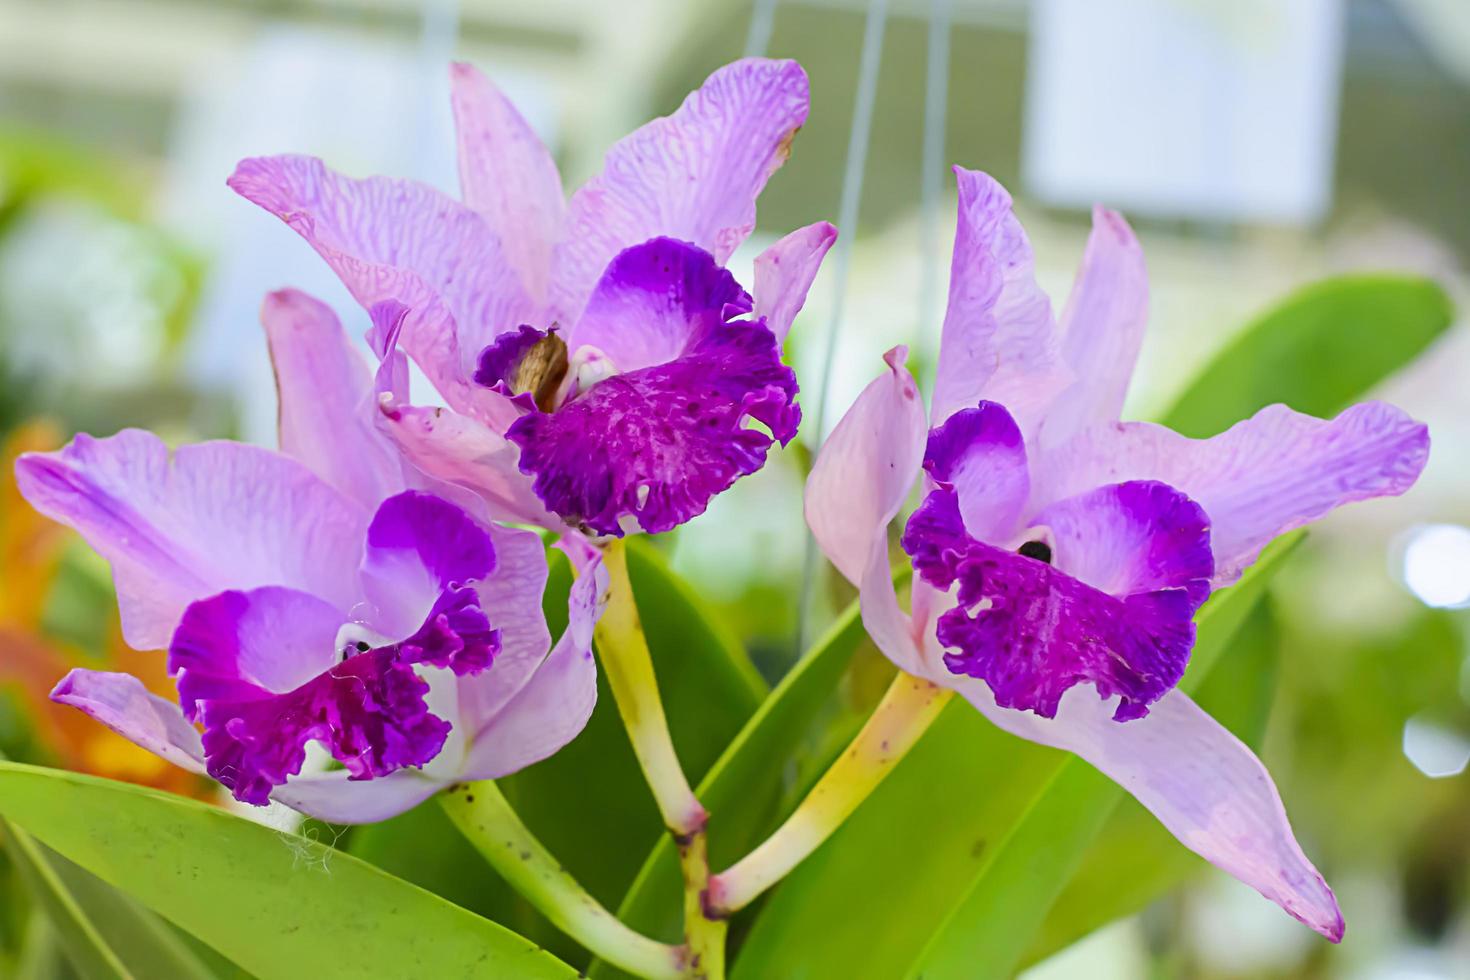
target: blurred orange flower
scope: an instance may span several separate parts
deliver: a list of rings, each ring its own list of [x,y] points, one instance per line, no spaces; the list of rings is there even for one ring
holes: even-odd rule
[[[75,540],[71,532],[39,515],[20,497],[13,475],[15,458],[23,452],[56,449],[62,442],[61,432],[45,421],[33,421],[16,428],[0,451],[0,583],[0,688],[14,691],[34,730],[36,740],[53,761],[69,769],[159,788],[206,800],[213,797],[212,783],[165,762],[72,708],[51,702],[48,695],[55,684],[72,666],[108,666],[134,673],[153,693],[172,698],[174,693],[162,653],[132,651],[123,641],[115,609],[110,613],[107,639],[98,657],[89,657],[42,630],[42,611],[58,572],[65,549]]]

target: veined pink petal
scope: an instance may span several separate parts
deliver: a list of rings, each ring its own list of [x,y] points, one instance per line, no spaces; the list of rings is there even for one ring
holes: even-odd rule
[[[805,122],[810,94],[806,74],[796,62],[746,58],[716,70],[672,115],[649,122],[613,146],[606,155],[603,171],[574,193],[568,209],[565,236],[554,252],[552,303],[562,322],[574,322],[607,264],[623,249],[662,235],[690,242],[709,252],[722,264],[755,226],[755,200],[771,174],[785,162],[793,134]]]
[[[494,524],[488,527],[497,562],[494,571],[477,585],[481,608],[501,634],[501,647],[490,670],[458,681],[461,722],[472,732],[477,731],[525,686],[545,658],[552,642],[541,605],[549,570],[544,546],[538,533]]]
[[[411,311],[403,327],[402,344],[445,398],[462,411],[473,411],[481,390],[467,382],[476,356],[497,334],[541,317],[541,311],[521,287],[519,276],[504,254],[498,237],[479,213],[417,182],[376,177],[360,180],[338,174],[313,157],[281,156],[243,160],[227,183],[238,193],[281,218],[320,254],[366,310],[387,299],[401,303]]]
[[[1041,438],[1048,444],[1059,444],[1084,427],[1118,420],[1144,335],[1148,312],[1148,284],[1143,252],[1134,234],[1120,214],[1096,206],[1086,251],[1061,320],[1062,355],[1076,379],[1047,412]]]
[[[889,370],[867,386],[821,447],[806,484],[804,506],[806,520],[824,554],[850,582],[861,587],[873,552],[875,539],[886,536],[886,528],[902,506],[920,466],[925,444],[925,413],[914,380],[903,365],[908,349],[897,346],[885,355]]]
[[[188,771],[203,774],[205,770],[203,751],[199,734],[185,718],[178,705],[150,693],[138,679],[129,674],[73,669],[58,684],[51,694],[52,700],[75,707],[135,744]]]
[[[268,294],[261,312],[273,363],[279,402],[279,441],[281,451],[303,463],[324,480],[368,509],[375,508],[380,500],[404,488],[402,462],[374,424],[373,376],[364,358],[356,350],[331,308],[299,290],[288,289]]]
[[[765,250],[754,261],[755,315],[766,317],[766,323],[779,341],[783,342],[796,316],[804,305],[810,288],[828,251],[836,240],[839,231],[830,223],[823,221],[793,231]]]
[[[1195,440],[1149,423],[1114,423],[1085,430],[1069,443],[1046,454],[1032,478],[1044,484],[1038,499],[1057,500],[1104,484],[1129,480],[1159,480],[1183,492],[1203,506],[1211,521],[1211,544],[1216,566],[1213,585],[1217,588],[1233,583],[1270,540],[1287,531],[1318,520],[1337,507],[1354,501],[1403,493],[1416,481],[1428,457],[1428,430],[1395,407],[1376,401],[1353,406],[1329,421],[1297,413],[1282,405],[1269,406],[1214,438]]]
[[[955,167],[959,194],[959,213],[931,419],[936,426],[960,408],[973,407],[982,399],[1003,403],[1029,437],[1052,400],[1073,379],[1062,358],[1049,301],[1034,281],[1032,249],[1020,224],[1011,211],[1011,197],[999,183],[983,173]]]
[[[1249,749],[1177,689],[1154,704],[1148,716],[1120,724],[1112,720],[1113,706],[1085,690],[1068,693],[1055,720],[998,707],[984,682],[952,679],[947,681],[998,726],[1025,739],[1076,753],[1118,783],[1151,811],[1184,845],[1253,888],[1316,931],[1335,942],[1340,940],[1345,927],[1333,893],[1298,845],[1271,777]]]
[[[379,424],[406,458],[427,476],[477,493],[485,502],[493,519],[535,524],[555,530],[563,526],[560,520],[547,512],[532,490],[532,479],[518,470],[519,449],[494,430],[473,418],[439,407],[416,407],[387,403],[381,404]]]
[[[481,214],[499,238],[507,258],[518,273],[527,295],[540,304],[545,302],[553,247],[560,237],[565,208],[560,176],[551,154],[516,109],[486,76],[470,64],[456,63],[451,66],[452,106],[457,131],[460,180],[464,202]]]
[[[593,710],[597,695],[596,667],[591,648],[593,629],[604,607],[608,585],[607,572],[598,561],[582,569],[569,594],[569,619],[567,628],[551,652],[515,696],[481,726],[464,767],[466,779],[498,778],[554,754],[583,730]]]
[[[448,785],[449,781],[433,777],[418,769],[406,768],[368,780],[348,780],[349,773],[343,770],[293,778],[273,791],[272,798],[300,812],[326,822],[338,824],[362,824],[382,821],[409,810]]]
[[[135,648],[149,650],[164,648],[190,602],[226,590],[277,584],[307,591],[346,609],[357,600],[356,572],[368,513],[292,459],[256,447],[226,442],[207,442],[170,451],[155,435],[138,430],[126,430],[103,440],[81,435],[60,452],[22,455],[16,466],[18,486],[28,501],[42,513],[79,531],[113,567],[125,639]]]

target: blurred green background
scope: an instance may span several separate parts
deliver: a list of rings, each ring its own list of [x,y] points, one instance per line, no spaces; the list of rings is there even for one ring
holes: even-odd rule
[[[826,417],[830,426],[894,343],[911,343],[921,369],[932,364],[954,218],[949,162],[989,170],[1012,188],[1037,253],[1038,275],[1060,306],[1086,239],[1088,200],[1122,207],[1141,236],[1153,280],[1151,330],[1127,415],[1168,420],[1190,435],[1208,435],[1283,391],[1297,408],[1329,415],[1341,390],[1391,399],[1431,425],[1435,452],[1422,482],[1409,497],[1356,506],[1317,527],[1275,581],[1216,710],[1261,746],[1305,849],[1337,888],[1350,924],[1346,943],[1331,949],[1237,883],[1181,857],[1178,889],[1034,968],[1036,977],[1470,977],[1470,507],[1470,336],[1464,320],[1470,235],[1470,7],[1461,0],[1119,0],[1097,19],[1069,0],[895,0],[885,21],[871,141],[846,282],[830,259],[789,342],[811,420],[838,288],[844,295]],[[798,224],[838,217],[867,5],[859,0],[750,2],[407,0],[0,0],[0,433],[8,452],[140,424],[178,440],[225,436],[272,444],[275,399],[256,313],[263,292],[290,284],[322,294],[359,332],[367,323],[307,247],[223,186],[238,157],[281,150],[317,153],[348,172],[408,175],[455,189],[444,63],[472,60],[504,86],[553,148],[569,184],[594,172],[606,144],[651,115],[667,112],[712,69],[754,47],[802,61],[812,77],[812,118],[761,201],[758,233],[733,262],[738,274],[760,247]],[[0,501],[0,752],[207,795],[45,709],[43,693],[69,663],[144,665],[118,642],[106,570],[83,546],[32,518],[8,486]],[[809,423],[797,444],[656,548],[708,600],[767,681],[779,680],[794,660],[804,541],[799,489],[817,434]],[[1144,814],[1123,808],[1108,826],[1124,856],[1087,868],[1060,901],[1084,909],[1127,900],[1137,855],[1175,847]],[[840,732],[882,689],[871,652],[856,657],[830,710]],[[940,196],[924,194],[925,113],[944,124]],[[30,908],[7,877],[0,945],[18,949]],[[852,596],[823,576],[808,635],[827,624]],[[926,88],[937,16],[950,51],[941,91]],[[1309,284],[1354,273],[1388,274],[1384,279]]]

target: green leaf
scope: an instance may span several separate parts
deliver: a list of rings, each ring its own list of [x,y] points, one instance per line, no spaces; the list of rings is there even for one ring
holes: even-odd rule
[[[1161,421],[1182,434],[1197,437],[1213,435],[1271,403],[1282,402],[1297,410],[1322,417],[1332,417],[1379,382],[1415,358],[1451,325],[1454,309],[1440,285],[1418,277],[1380,274],[1343,276],[1322,281],[1299,290],[1250,325],[1198,375]]]
[[[778,823],[795,763],[803,751],[804,740],[846,670],[855,651],[867,640],[855,602],[792,668],[698,784],[697,794],[713,816],[709,841],[711,864],[717,868],[727,866],[754,847]],[[680,935],[682,887],[677,857],[672,842],[665,836],[658,840],[618,912],[624,921],[647,934],[674,942]],[[620,976],[617,970],[601,962],[594,964],[590,975],[596,978]],[[906,583],[908,569],[900,573],[898,585]]]
[[[1020,966],[1030,966],[1109,923],[1135,913],[1209,867],[1204,860],[1183,846],[1136,800],[1124,796],[1077,871],[1056,900]],[[1200,706],[1255,750],[1260,748],[1275,691],[1275,675],[1280,652],[1278,631],[1268,600],[1259,603],[1231,642],[1231,655],[1218,663],[1194,697]]]
[[[323,980],[369,976],[510,976],[536,978],[571,978],[575,971],[514,933],[347,855],[317,843],[277,832],[205,804],[133,785],[14,763],[0,763],[0,815],[102,880],[124,891],[263,980],[311,977]]]
[[[1056,896],[1073,873],[1123,791],[1076,757],[1014,738],[994,727],[969,705],[955,700],[910,754],[843,827],[777,889],[761,911],[734,965],[735,978],[861,976],[1010,977]],[[1201,611],[1195,655],[1181,687],[1196,689],[1300,535],[1273,544],[1237,585],[1214,596]]]
[[[130,898],[43,845],[22,830],[0,821],[8,841],[8,848],[34,897],[47,911],[57,932],[66,938],[63,947],[74,968],[83,978],[166,977],[182,980],[205,980],[216,975],[172,928]]]
[[[555,756],[497,783],[527,826],[593,896],[610,908],[616,906],[635,878],[643,858],[666,835],[607,688],[600,678],[598,705],[585,731]],[[648,542],[637,538],[628,544],[629,571],[676,749],[691,780],[699,780],[762,703],[767,689],[737,641]],[[511,928],[580,966],[588,955],[500,880],[432,800],[405,815],[354,832],[348,851]],[[555,636],[565,624],[570,571],[563,555],[552,550],[552,576],[546,592],[546,616]],[[588,832],[589,810],[595,814],[596,833]]]

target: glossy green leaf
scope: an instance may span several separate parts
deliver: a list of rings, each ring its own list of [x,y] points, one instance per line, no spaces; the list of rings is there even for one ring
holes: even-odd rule
[[[697,793],[713,816],[710,833],[711,861],[716,868],[727,866],[754,847],[780,820],[794,769],[809,733],[851,661],[854,652],[867,640],[855,602],[792,668],[698,784]],[[619,909],[621,919],[648,934],[672,941],[680,936],[682,884],[673,842],[661,837]],[[605,963],[595,963],[591,973],[594,978],[621,976]],[[907,569],[901,573],[899,584],[907,580]]]
[[[605,683],[599,681],[599,703],[584,733],[556,755],[498,783],[524,822],[591,894],[609,907],[615,907],[631,885],[642,861],[665,834]],[[634,538],[628,548],[629,571],[676,748],[692,781],[702,777],[765,698],[766,688],[737,641],[648,542]],[[580,967],[588,955],[507,886],[460,835],[433,800],[391,821],[354,831],[348,851],[518,931]],[[564,626],[570,573],[564,556],[552,550],[552,576],[546,592],[546,613],[554,635]]]
[[[568,979],[576,974],[562,962],[511,931],[327,846],[277,832],[206,804],[128,784],[25,765],[0,762],[0,815],[102,880],[124,891],[263,980],[354,978],[366,976],[500,976]]]
[[[1182,434],[1199,437],[1215,434],[1269,404],[1283,402],[1296,410],[1323,417],[1333,416],[1425,350],[1453,321],[1453,308],[1444,290],[1432,280],[1402,275],[1351,275],[1324,280],[1299,290],[1248,326],[1199,374],[1161,421]]]
[[[24,831],[3,822],[7,849],[24,877],[34,898],[46,909],[56,931],[65,938],[63,948],[73,966],[83,978],[167,977],[179,980],[204,980],[216,975],[172,928],[139,904],[34,839]]]
[[[1205,861],[1183,846],[1137,801],[1125,795],[1105,824],[1097,840],[1053,905],[1021,965],[1026,966],[1042,960],[1106,924],[1135,913],[1209,867]],[[1275,691],[1276,670],[1280,652],[1278,631],[1267,600],[1258,604],[1231,642],[1231,655],[1219,661],[1194,697],[1201,707],[1254,749],[1260,748]]]
[[[832,839],[780,885],[762,910],[735,962],[735,978],[861,976],[1010,977],[1051,905],[1076,868],[1123,792],[1081,760],[1004,734],[966,704],[955,701],[910,754]],[[1300,535],[1276,542],[1236,586],[1215,595],[1201,611],[1195,655],[1181,687],[1196,689]]]

